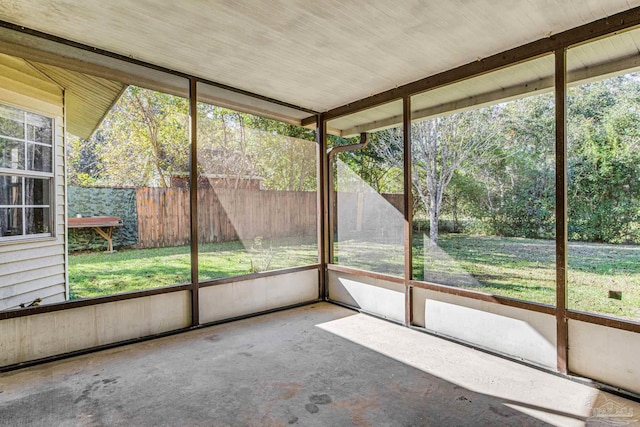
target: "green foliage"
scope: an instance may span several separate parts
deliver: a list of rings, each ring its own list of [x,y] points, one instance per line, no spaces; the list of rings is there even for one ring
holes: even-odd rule
[[[549,95],[541,95],[504,104],[500,118],[500,129],[504,143],[498,148],[500,152],[484,172],[483,181],[487,190],[487,207],[492,234],[503,236],[535,238],[550,238],[554,236],[555,222],[555,174],[554,139],[554,107],[553,98]]]
[[[534,238],[553,238],[555,234],[555,108],[553,94],[542,94],[474,110],[459,112],[413,124],[412,132],[414,218],[431,218],[436,228],[441,216],[451,222],[453,232],[470,231],[502,236]],[[568,91],[568,186],[569,239],[574,240],[619,243],[640,243],[640,104],[640,75],[630,74],[579,86]],[[379,192],[402,191],[402,142],[401,127],[371,133],[371,143],[366,149],[342,154],[341,159],[364,181]],[[335,145],[356,142],[333,139]]]
[[[134,86],[129,86],[104,120],[100,129],[103,135],[103,141],[97,152],[103,171],[99,178],[101,185],[120,186],[153,186],[168,187],[173,174],[188,171],[189,146],[188,141],[188,128],[189,120],[187,99],[149,90]]]
[[[67,141],[66,159],[67,163],[67,185],[86,187],[98,185],[98,177],[102,171],[102,165],[98,156],[98,148],[103,141],[102,132],[97,132],[90,140],[84,140],[74,136],[70,136]]]
[[[247,177],[261,179],[262,188],[274,190],[303,191],[311,191],[316,189],[316,148],[314,131],[268,119],[218,107],[208,104],[200,103],[198,107],[199,126],[198,131],[199,148],[198,153],[200,173],[215,176],[226,181],[227,187],[238,188],[246,184]]]
[[[173,176],[187,176],[189,172],[189,127],[188,100],[178,97],[129,85],[90,140],[70,139],[67,145],[68,157],[68,183],[80,186],[170,186]],[[198,144],[199,172],[226,181],[227,186],[237,188],[252,179],[260,179],[264,189],[310,191],[316,188],[315,132],[308,129],[203,103],[198,103]]]
[[[364,149],[343,152],[337,156],[343,162],[365,183],[378,193],[403,193],[402,150],[401,128],[394,128],[385,131],[370,133],[368,145]],[[360,142],[360,137],[342,138],[329,135],[328,140],[328,146],[335,146],[356,144]]]
[[[456,233],[468,231],[469,224],[464,224],[463,218],[481,218],[485,216],[485,205],[481,203],[485,193],[485,189],[483,185],[475,179],[473,175],[462,169],[459,169],[455,171],[448,188],[443,197],[442,215],[451,218],[451,226],[449,230]],[[427,210],[418,204],[417,208]]]
[[[571,115],[570,130],[572,137],[569,156],[569,239],[574,240],[619,243],[640,243],[638,228],[640,221],[640,113],[637,102],[640,95],[640,83],[633,75],[582,86],[572,91]]]
[[[412,126],[413,183],[415,216],[437,222],[442,217],[451,222],[453,231],[462,232],[465,225],[478,232],[503,236],[549,238],[555,234],[554,100],[551,93],[431,119]],[[569,236],[571,240],[640,243],[640,77],[634,73],[579,86],[569,90],[568,117]],[[88,141],[70,138],[67,147],[68,183],[79,186],[169,186],[173,175],[185,175],[189,171],[188,103],[185,99],[132,86],[128,88],[93,137]],[[313,191],[316,187],[316,148],[314,131],[276,121],[201,103],[198,108],[200,173],[228,180],[231,187],[238,187],[249,178],[260,180],[263,189]],[[339,157],[362,181],[379,193],[399,193],[403,191],[402,128],[398,127],[372,133],[366,149],[342,153]],[[329,136],[329,146],[357,143],[358,137],[347,139]]]

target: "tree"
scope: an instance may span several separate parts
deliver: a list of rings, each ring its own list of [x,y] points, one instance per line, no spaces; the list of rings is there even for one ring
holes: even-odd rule
[[[637,104],[640,97],[640,82],[637,75],[631,74],[580,86],[570,92],[569,110],[570,114],[569,162],[569,238],[575,240],[620,243],[630,242],[639,243],[638,226],[640,219],[640,180],[640,109]]]
[[[104,142],[104,135],[98,130],[93,137],[87,140],[72,136],[68,138],[66,153],[67,168],[67,184],[74,186],[89,186],[96,185],[99,177],[103,171],[103,166],[98,154],[99,148]]]
[[[430,229],[430,240],[437,244],[438,240],[438,226],[445,192],[456,172],[465,164],[472,160],[476,167],[485,162],[494,155],[494,151],[497,144],[496,118],[500,109],[494,106],[482,109],[455,113],[447,116],[432,118],[413,124],[411,132],[412,166],[412,185],[422,205],[428,209]],[[386,161],[402,168],[402,133],[400,128],[382,131],[386,133],[379,138],[386,142],[379,145],[378,152]]]
[[[340,154],[340,159],[368,185],[379,193],[402,193],[403,189],[402,156],[403,149],[402,144],[402,127],[398,127],[369,134],[369,143],[364,149],[344,152]],[[359,143],[359,137],[352,138],[347,142],[341,141],[338,145]]]
[[[273,190],[300,191],[312,191],[316,189],[316,143],[278,134],[262,134],[261,138],[259,173],[264,177],[263,183],[265,188]]]
[[[69,184],[75,185],[136,186],[170,186],[172,176],[187,176],[189,169],[189,133],[188,100],[174,96],[133,86],[129,86],[105,118],[100,127],[88,141],[70,137],[68,145]],[[312,190],[316,188],[315,147],[314,132],[300,127],[203,103],[198,103],[198,158],[201,172],[212,174],[230,188],[238,188],[247,183],[247,178],[261,178],[265,188],[281,190]]]
[[[533,238],[551,238],[555,231],[555,201],[554,100],[550,93],[520,99],[502,104],[498,127],[503,143],[495,150],[500,153],[484,165],[477,175],[486,188],[486,210],[488,214],[490,227],[487,231],[497,235]]]
[[[495,125],[498,108],[485,108],[481,109],[456,113],[419,122],[413,125],[411,134],[412,140],[413,174],[412,179],[413,185],[424,205],[428,206],[430,223],[430,240],[434,243],[438,243],[438,227],[443,196],[456,171],[464,164],[472,159],[476,166],[485,162],[492,156],[497,140],[497,134]]]
[[[95,184],[114,186],[170,186],[171,175],[188,171],[189,146],[188,135],[188,101],[182,98],[130,85],[105,118],[99,129],[85,145],[93,149],[91,164],[95,164],[95,170],[98,174],[95,178]],[[83,168],[87,166],[83,163],[75,167]]]
[[[438,223],[443,212],[451,216],[457,225],[460,212],[474,220],[474,230],[496,235],[535,238],[552,238],[555,233],[555,106],[552,94],[543,94],[470,111],[464,111],[412,124],[413,190],[417,208],[424,209],[429,216],[431,241],[438,241]],[[568,192],[569,238],[573,240],[640,243],[640,103],[640,74],[629,74],[579,86],[569,90],[568,109]],[[366,150],[348,154],[348,164],[371,184],[390,170],[402,170],[402,128],[395,128],[374,133]]]
[[[316,187],[316,153],[315,132],[305,128],[262,117],[246,114],[245,122],[252,132],[256,133],[260,141],[259,152],[259,166],[260,173],[264,179],[263,184],[265,188],[275,190],[298,191],[314,191]]]
[[[482,181],[480,181],[477,171],[470,171],[460,168],[454,174],[444,194],[441,212],[445,212],[451,216],[452,222],[452,226],[451,231],[456,233],[463,231],[463,227],[461,218],[465,217],[467,218],[472,217],[483,218],[486,213],[485,205],[482,202],[486,192]]]
[[[218,107],[209,104],[199,103],[198,108],[198,161],[201,173],[209,174],[224,182],[226,188],[242,188],[246,183],[248,178],[259,176],[258,161],[259,155],[253,134],[247,130],[243,114],[232,110]]]
[[[229,188],[240,188],[247,183],[248,178],[260,178],[265,189],[297,191],[308,191],[316,188],[315,145],[313,132],[303,128],[264,118],[218,107],[208,104],[199,104],[199,125],[198,132],[199,146],[198,155],[201,172],[214,175]]]

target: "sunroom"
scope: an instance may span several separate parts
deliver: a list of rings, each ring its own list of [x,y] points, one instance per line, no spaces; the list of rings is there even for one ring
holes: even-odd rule
[[[241,346],[264,348],[255,371],[275,369],[282,378],[275,410],[257,409],[260,418],[243,417],[251,411],[229,404],[205,418],[221,425],[342,424],[341,410],[353,425],[374,425],[383,412],[388,425],[437,425],[449,418],[427,419],[416,396],[354,404],[358,387],[335,380],[342,362],[364,377],[381,365],[339,360],[349,354],[382,353],[403,391],[413,368],[423,373],[416,390],[430,387],[424,372],[474,392],[486,408],[441,408],[457,422],[509,423],[495,406],[507,407],[513,422],[540,422],[558,425],[615,419],[638,423],[640,385],[640,78],[640,4],[626,1],[585,2],[365,3],[320,2],[204,3],[69,3],[25,1],[0,5],[0,366],[0,403],[15,422],[42,385],[28,380],[30,369],[49,369],[53,378],[71,374],[70,361],[88,382],[93,366],[141,353],[140,342],[157,337],[158,358],[179,342],[189,358],[225,337],[243,350],[233,357],[207,360],[208,368],[242,372],[234,361],[253,353]],[[528,397],[525,385],[509,398],[456,375],[487,355],[503,358],[477,369],[502,384],[512,369],[519,385],[529,377],[548,395]],[[287,403],[309,387],[316,388],[302,414],[289,414]],[[248,383],[254,400],[259,385],[244,377],[223,377],[232,384]],[[286,382],[287,368],[271,366],[279,358],[304,380]],[[374,395],[379,373],[370,373],[372,383],[361,384],[363,395]],[[112,406],[102,424],[127,422]],[[443,384],[440,398],[463,400]],[[302,351],[310,365],[297,365],[295,351]],[[333,348],[335,336],[354,347]],[[447,358],[441,375],[430,367]],[[561,400],[573,393],[589,403]],[[312,367],[319,378],[309,379],[302,374]],[[416,417],[395,422],[402,412]],[[178,363],[183,354],[165,355]],[[62,423],[70,413],[48,421]],[[329,334],[326,343],[314,333]]]

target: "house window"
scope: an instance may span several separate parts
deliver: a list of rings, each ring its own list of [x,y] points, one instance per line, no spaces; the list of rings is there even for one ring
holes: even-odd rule
[[[5,105],[0,105],[0,241],[32,237],[51,236],[53,219],[52,193],[54,186],[53,159],[53,119]]]

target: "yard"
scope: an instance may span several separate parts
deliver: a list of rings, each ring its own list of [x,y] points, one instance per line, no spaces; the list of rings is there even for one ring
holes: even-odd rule
[[[555,242],[551,240],[473,236],[446,234],[441,237],[438,249],[422,244],[429,237],[419,236],[414,240],[414,276],[431,282],[443,283],[498,295],[555,305]],[[636,246],[583,243],[569,243],[568,260],[568,309],[611,315],[640,321],[640,247]],[[607,296],[610,290],[622,292],[622,300],[611,299]]]
[[[96,252],[71,255],[69,261],[69,275],[71,299],[87,298],[131,291],[161,287],[190,282],[190,246],[144,249],[124,249],[111,254]],[[257,270],[276,269],[317,263],[317,247],[314,243],[306,242],[301,243],[291,239],[281,239],[276,242],[267,242],[253,241],[245,247],[241,241],[201,245],[199,253],[199,281],[249,274]]]
[[[414,278],[510,297],[554,305],[555,301],[555,243],[549,240],[492,237],[457,234],[442,234],[438,246],[430,245],[427,236],[419,234],[414,237]],[[640,321],[640,246],[581,243],[571,243],[569,247],[569,269],[568,308]],[[190,277],[189,246],[171,248],[122,250],[113,254],[91,253],[72,255],[68,264],[72,299],[98,296],[189,282]],[[316,243],[279,240],[275,242],[252,242],[245,247],[241,242],[233,242],[202,245],[199,253],[200,279],[205,280],[247,274],[257,270],[275,269],[317,263]],[[403,269],[402,247],[397,245],[349,241],[337,243],[338,264],[401,276]],[[622,300],[608,298],[609,290],[622,292]]]

